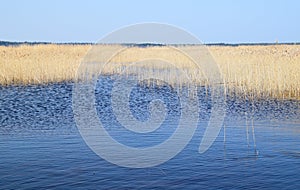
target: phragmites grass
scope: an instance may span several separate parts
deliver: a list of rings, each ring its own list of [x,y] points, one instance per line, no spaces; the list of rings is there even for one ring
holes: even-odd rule
[[[18,84],[22,85],[31,84],[44,84],[56,82],[75,81],[81,80],[83,72],[77,72],[83,69],[91,75],[99,74],[112,75],[137,75],[140,79],[147,78],[158,78],[171,84],[181,86],[193,84],[204,86],[215,85],[208,80],[207,69],[205,72],[205,64],[198,66],[194,64],[192,60],[181,52],[168,46],[132,47],[126,47],[118,45],[100,45],[96,48],[89,45],[22,45],[20,46],[0,46],[0,85],[5,85]],[[206,50],[211,55],[219,70],[222,77],[222,84],[229,95],[260,97],[293,98],[300,99],[300,45],[270,45],[264,46],[255,45],[251,46],[208,46]],[[194,51],[200,47],[194,46],[177,46],[187,51]],[[108,61],[100,65],[94,63]],[[115,50],[121,50],[116,55]]]
[[[19,84],[25,85],[28,84],[36,84],[58,82],[66,81],[70,81],[74,80],[76,72],[81,60],[84,56],[90,47],[89,46],[75,45],[31,45],[33,46],[25,45],[19,46],[0,46],[0,85]]]

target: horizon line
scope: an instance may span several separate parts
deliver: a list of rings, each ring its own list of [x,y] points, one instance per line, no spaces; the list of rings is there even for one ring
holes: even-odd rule
[[[265,45],[263,46],[272,45],[300,45],[300,42],[254,42],[230,43],[221,42],[213,43],[192,44],[166,44],[156,43],[147,42],[143,43],[99,43],[100,44],[107,45],[112,44],[110,45],[115,45],[136,46],[143,46],[141,47],[148,46],[155,46],[176,45],[198,45],[217,46],[246,46]],[[1,41],[0,39],[0,46],[9,46],[30,45],[46,45],[50,44],[57,45],[94,45],[98,43],[87,42],[61,42],[31,41]]]

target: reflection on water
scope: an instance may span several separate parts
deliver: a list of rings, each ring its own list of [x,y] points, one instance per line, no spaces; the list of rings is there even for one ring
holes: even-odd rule
[[[77,131],[72,111],[72,84],[55,84],[47,86],[0,87],[0,189],[31,188],[87,188],[114,189],[143,188],[198,189],[202,187],[212,189],[220,188],[229,189],[255,188],[266,189],[299,189],[300,141],[300,124],[299,101],[279,101],[273,100],[252,102],[245,100],[231,98],[227,100],[227,113],[223,128],[217,139],[209,150],[203,154],[198,154],[198,148],[210,115],[211,101],[204,89],[199,89],[200,113],[200,119],[197,130],[193,138],[184,150],[174,158],[163,164],[153,168],[133,169],[116,166],[102,159],[89,149]],[[180,114],[179,100],[171,88],[167,87],[156,88],[154,91],[145,87],[133,89],[130,104],[132,113],[138,120],[145,121],[149,117],[148,106],[151,99],[158,98],[163,99],[168,110],[168,114],[162,128],[149,134],[138,135],[127,131],[119,125],[113,114],[110,105],[110,90],[112,83],[110,79],[106,79],[103,83],[99,84],[95,92],[96,96],[97,113],[111,136],[120,142],[129,146],[138,147],[152,146],[163,142],[176,128]]]

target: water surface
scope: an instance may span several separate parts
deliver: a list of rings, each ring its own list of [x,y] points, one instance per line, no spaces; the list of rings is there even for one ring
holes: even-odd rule
[[[281,101],[275,100],[262,100],[254,102],[233,98],[227,100],[227,115],[221,132],[212,146],[208,151],[202,154],[198,154],[198,148],[210,115],[211,101],[200,88],[198,97],[201,102],[200,120],[195,134],[190,142],[181,153],[164,164],[150,168],[138,169],[126,168],[114,165],[99,157],[85,144],[76,127],[72,110],[72,84],[52,84],[47,86],[7,87],[0,87],[0,189],[20,189],[47,188],[64,189],[68,188],[101,189],[140,189],[144,188],[185,189],[243,189],[300,189],[300,123],[299,102],[288,100]],[[180,114],[179,99],[169,86],[153,89],[138,87],[132,91],[130,104],[133,115],[139,120],[144,121],[150,116],[147,107],[151,99],[159,98],[163,99],[168,110],[166,120],[160,129],[152,133],[140,135],[127,131],[118,122],[114,117],[110,104],[110,91],[112,84],[112,80],[108,79],[103,83],[99,84],[96,90],[96,97],[97,113],[112,137],[124,144],[134,147],[148,147],[161,143],[173,133],[178,123]]]

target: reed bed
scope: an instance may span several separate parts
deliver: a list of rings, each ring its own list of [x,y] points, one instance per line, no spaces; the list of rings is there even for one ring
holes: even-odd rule
[[[228,47],[210,47],[216,61],[219,65],[225,79],[227,88],[229,93],[240,94],[244,94],[259,97],[264,97],[295,98],[300,99],[300,46],[296,45],[273,45],[271,46],[250,46]]]
[[[31,45],[33,46],[25,45],[19,46],[0,46],[0,85],[20,84],[24,85],[29,84],[37,84],[57,82],[70,81],[74,80],[76,72],[81,60],[89,49],[89,46],[75,45]]]
[[[75,81],[80,80],[88,73],[91,75],[103,74],[110,75],[137,75],[140,79],[149,78],[158,78],[172,84],[181,86],[194,84],[207,86],[215,84],[208,79],[210,74],[205,69],[205,61],[200,67],[193,62],[190,57],[182,53],[179,49],[189,52],[195,52],[200,48],[196,46],[179,46],[175,48],[167,46],[154,46],[144,48],[138,47],[126,47],[119,45],[98,45],[97,47],[89,45],[23,45],[19,46],[0,46],[0,85],[4,85],[19,84],[23,85],[30,84],[45,84],[55,82]],[[227,93],[233,96],[272,97],[287,99],[295,98],[300,100],[300,45],[272,45],[264,46],[254,45],[252,46],[208,46],[205,52],[213,57],[207,61],[214,60],[219,68],[222,79],[222,85],[224,85]]]

